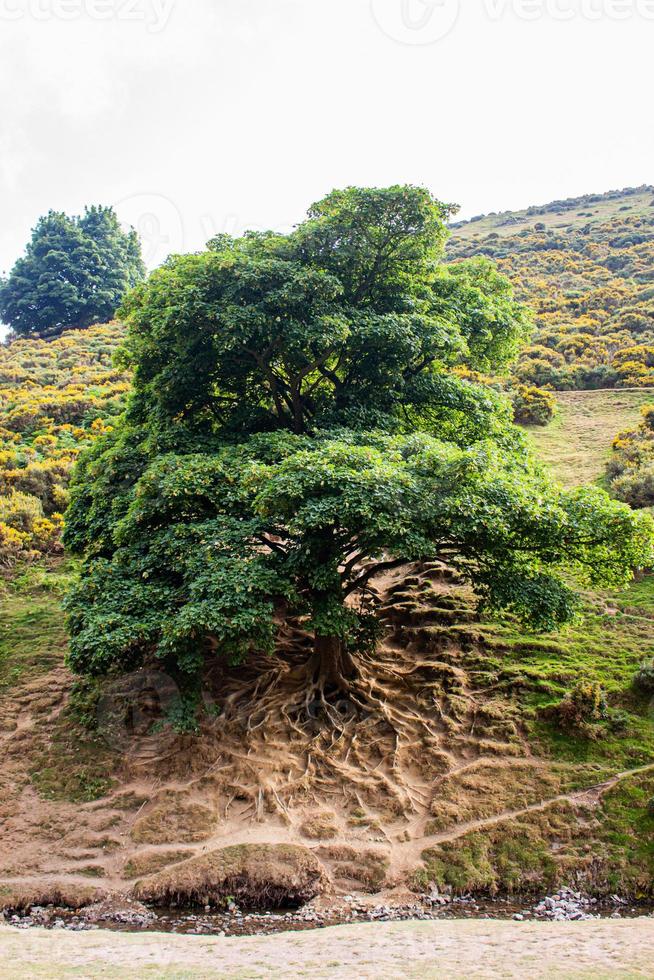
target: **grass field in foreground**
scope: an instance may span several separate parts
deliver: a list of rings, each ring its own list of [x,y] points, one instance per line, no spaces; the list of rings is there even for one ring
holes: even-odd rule
[[[551,468],[557,478],[565,485],[570,487],[602,481],[614,437],[621,431],[635,428],[641,419],[640,410],[643,405],[654,402],[654,392],[650,390],[613,390],[555,392],[559,410],[553,421],[546,427],[527,427],[539,455]]]
[[[283,980],[288,977],[337,980],[345,978],[392,977],[401,980],[436,980],[443,977],[470,980],[530,977],[537,979],[594,977],[600,980],[651,977],[652,919],[569,922],[501,922],[497,921],[379,922],[268,936],[227,938],[149,933],[127,934],[102,931],[85,932],[30,930],[19,931],[0,925],[0,970],[5,980],[22,980],[26,977],[125,980],[136,976],[161,980],[211,980],[258,978],[262,980]]]

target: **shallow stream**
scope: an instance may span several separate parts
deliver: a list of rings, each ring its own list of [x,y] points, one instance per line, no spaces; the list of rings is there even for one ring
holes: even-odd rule
[[[654,905],[628,902],[615,896],[610,900],[599,902],[574,893],[568,893],[562,897],[547,898],[533,904],[513,900],[435,897],[428,901],[405,906],[374,905],[354,899],[345,902],[339,907],[327,910],[315,908],[310,904],[299,909],[262,912],[246,912],[233,907],[230,911],[207,909],[203,911],[178,909],[146,910],[141,906],[127,907],[99,914],[91,909],[76,913],[50,906],[32,909],[30,913],[6,915],[8,923],[20,929],[39,927],[74,930],[102,929],[126,932],[153,932],[217,936],[266,935],[289,931],[300,931],[358,922],[454,919],[514,919],[528,921],[576,920],[587,918],[631,918],[654,915]]]

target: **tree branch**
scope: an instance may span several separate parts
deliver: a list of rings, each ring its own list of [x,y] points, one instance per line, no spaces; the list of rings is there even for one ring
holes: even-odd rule
[[[344,591],[345,598],[353,592],[365,586],[371,578],[383,571],[388,571],[402,566],[408,564],[410,560],[406,558],[400,558],[377,563],[371,566],[348,586]]]

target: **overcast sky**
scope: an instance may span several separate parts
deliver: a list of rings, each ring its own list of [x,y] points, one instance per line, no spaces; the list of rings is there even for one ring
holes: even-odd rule
[[[88,203],[110,203],[141,232],[149,265],[159,263],[168,251],[197,250],[216,232],[240,233],[246,227],[286,228],[301,219],[307,206],[337,185],[409,182],[425,185],[443,200],[460,203],[463,216],[542,203],[555,198],[654,181],[654,128],[652,124],[654,0],[361,0],[0,0],[0,73],[3,97],[0,115],[0,270],[8,271],[22,250],[37,217],[51,208],[77,214]]]

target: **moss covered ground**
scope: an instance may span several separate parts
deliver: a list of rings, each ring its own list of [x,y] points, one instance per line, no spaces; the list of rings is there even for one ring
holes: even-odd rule
[[[62,663],[67,641],[61,601],[70,583],[73,570],[71,565],[59,561],[33,565],[26,565],[16,570],[13,576],[0,579],[0,694],[6,696],[14,686],[48,671]]]
[[[586,596],[584,609],[577,622],[556,633],[546,635],[525,633],[509,622],[486,624],[485,633],[489,655],[482,667],[487,676],[510,689],[517,686],[524,708],[524,718],[532,736],[553,758],[571,761],[600,763],[618,772],[654,761],[654,710],[651,698],[636,691],[633,686],[634,675],[644,659],[654,656],[654,576],[648,576],[620,592]],[[599,725],[594,737],[582,737],[562,731],[555,722],[544,720],[541,709],[559,701],[579,683],[599,684],[606,693],[609,710],[605,721]]]
[[[12,575],[0,580],[0,700],[7,709],[13,697],[18,697],[29,707],[37,708],[30,745],[30,773],[32,784],[45,799],[86,802],[103,797],[112,784],[111,772],[114,762],[103,741],[93,730],[92,718],[85,716],[89,706],[84,684],[76,688],[66,675],[46,681],[45,676],[63,665],[67,643],[67,638],[62,600],[75,574],[74,563],[53,559],[19,566]]]

